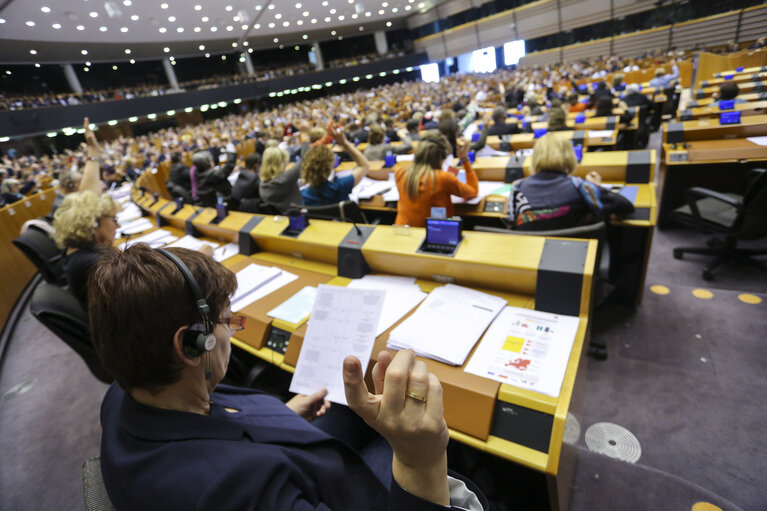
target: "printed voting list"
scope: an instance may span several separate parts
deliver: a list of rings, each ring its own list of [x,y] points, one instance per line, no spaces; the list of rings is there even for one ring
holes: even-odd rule
[[[235,312],[240,310],[273,292],[296,279],[297,275],[287,272],[275,267],[267,267],[255,264],[250,264],[236,273],[238,285],[237,291],[231,299],[231,310]]]
[[[514,307],[506,306],[487,331],[465,369],[466,372],[558,398],[579,323],[579,318]]]
[[[418,355],[454,365],[462,365],[481,335],[507,302],[501,298],[464,287],[449,284],[433,290],[412,315],[400,324],[391,332],[387,345],[391,349],[413,349]]]
[[[361,362],[363,371],[367,368],[375,340],[375,334],[386,293],[382,290],[362,289],[352,289],[320,284],[289,390],[296,393],[311,394],[322,388],[328,388],[327,400],[346,405],[342,371],[344,359],[350,355],[356,356]]]
[[[349,283],[348,288],[357,289],[380,289],[386,292],[383,307],[376,332],[376,336],[380,335],[426,298],[427,294],[422,291],[413,278],[367,275],[360,279],[356,279]]]

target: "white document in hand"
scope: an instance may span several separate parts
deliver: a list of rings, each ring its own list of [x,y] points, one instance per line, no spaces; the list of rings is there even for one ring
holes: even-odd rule
[[[579,324],[579,318],[520,308],[507,306],[489,328],[466,367],[466,372],[558,398]]]
[[[361,279],[354,279],[347,287],[354,289],[380,289],[386,292],[384,304],[376,331],[376,336],[380,335],[425,299],[427,295],[414,283],[403,285],[402,277],[389,277],[393,280],[389,280],[384,276],[366,276]]]
[[[275,279],[282,273],[281,269],[273,267],[267,267],[255,264],[251,264],[236,273],[237,282],[238,284],[236,293],[231,297],[231,311],[238,311],[256,300],[248,300],[249,295],[262,286]]]
[[[327,400],[346,405],[342,371],[344,359],[350,355],[356,356],[361,362],[364,372],[367,368],[375,340],[375,333],[386,292],[379,290],[353,289],[320,284],[289,390],[296,393],[311,394],[323,388],[328,388]]]
[[[463,287],[450,284],[434,289],[414,313],[391,332],[387,345],[394,350],[410,348],[420,355],[454,365],[462,365],[473,347],[487,327],[507,303],[505,299]]]

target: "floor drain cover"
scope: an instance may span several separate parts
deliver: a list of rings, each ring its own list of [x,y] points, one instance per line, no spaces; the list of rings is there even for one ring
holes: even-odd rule
[[[568,412],[566,417],[566,421],[565,426],[563,437],[563,442],[569,444],[575,444],[579,440],[581,431],[580,423],[575,416]]]
[[[37,381],[34,377],[33,379],[26,380],[16,385],[3,394],[1,400],[6,400],[16,396],[21,395],[27,392],[33,388]]]
[[[637,438],[627,429],[618,425],[610,423],[596,423],[588,428],[585,435],[585,441],[589,449],[594,452],[625,461],[633,464],[641,458],[641,446]]]

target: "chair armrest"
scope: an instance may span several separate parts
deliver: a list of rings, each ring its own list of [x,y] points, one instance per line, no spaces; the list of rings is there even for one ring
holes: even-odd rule
[[[696,218],[701,218],[697,205],[697,201],[703,198],[711,198],[727,204],[735,208],[738,213],[740,213],[742,209],[742,201],[740,200],[710,189],[699,187],[694,187],[687,190],[686,195],[687,202],[693,214]]]

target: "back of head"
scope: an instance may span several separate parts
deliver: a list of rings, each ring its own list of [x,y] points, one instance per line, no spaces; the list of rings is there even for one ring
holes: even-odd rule
[[[413,119],[408,120],[406,125],[407,131],[411,133],[416,132],[419,130],[420,124],[419,120],[413,118]]]
[[[318,127],[314,127],[310,129],[309,133],[309,137],[310,143],[313,143],[323,138],[325,134],[325,129]]]
[[[720,93],[719,100],[730,100],[734,99],[738,96],[739,92],[739,87],[735,82],[727,81],[720,86]]]
[[[174,151],[171,155],[171,163],[175,164],[181,162],[182,154],[180,151]]]
[[[596,109],[595,116],[608,116],[612,115],[613,105],[613,99],[609,96],[600,96],[596,104]]]
[[[505,122],[507,115],[506,109],[501,105],[499,105],[493,108],[492,114],[492,118],[494,123],[498,124],[502,124]]]
[[[370,145],[376,145],[380,144],[384,142],[384,131],[380,125],[375,125],[370,128],[368,141]]]
[[[419,189],[423,176],[434,185],[436,181],[434,171],[441,168],[444,160],[450,154],[451,148],[450,143],[447,138],[443,134],[436,130],[428,130],[421,138],[415,152],[413,163],[408,170],[405,183],[408,196],[414,199],[419,196]]]
[[[312,187],[319,187],[326,183],[332,171],[332,168],[335,158],[333,151],[326,145],[318,145],[310,148],[307,152],[304,158],[301,171],[302,179]]]
[[[283,172],[285,166],[288,161],[288,155],[284,150],[277,147],[267,147],[264,151],[259,172],[259,175],[262,182],[268,182],[278,175]]]
[[[14,178],[4,179],[0,188],[0,191],[5,194],[6,193],[15,193],[18,186],[20,186],[20,182]]]
[[[96,241],[96,231],[99,220],[103,217],[114,215],[118,209],[117,205],[108,194],[97,194],[91,191],[84,191],[71,193],[66,196],[54,214],[54,226],[55,230],[54,239],[60,248],[79,248],[91,245]]]
[[[178,267],[163,255],[142,242],[122,251],[110,251],[104,254],[94,269],[88,285],[91,338],[102,365],[126,391],[138,388],[155,391],[180,379],[182,366],[174,352],[173,341],[179,328],[196,324],[202,321],[190,288]],[[169,248],[170,252],[179,257],[192,273],[210,309],[208,317],[215,324],[225,315],[229,299],[237,287],[235,275],[210,257],[198,252],[182,248]]]
[[[629,94],[635,94],[640,92],[640,88],[639,84],[635,83],[634,83],[627,85],[626,90],[628,95]]]
[[[623,81],[624,75],[621,73],[616,73],[613,77],[613,86],[616,87],[621,85]]]
[[[549,113],[548,128],[549,131],[556,131],[564,129],[566,126],[566,115],[564,111],[561,107],[555,107],[553,105]]]
[[[192,157],[192,164],[194,165],[197,172],[203,172],[207,170],[211,167],[212,158],[212,154],[208,151],[200,151],[195,153]]]
[[[666,73],[665,69],[662,67],[660,67],[655,70],[654,75],[656,77],[661,77],[665,75]]]
[[[256,171],[261,162],[261,155],[255,152],[246,156],[244,161],[246,170]]]
[[[62,191],[66,194],[76,192],[79,186],[80,181],[82,177],[81,174],[75,171],[62,173],[59,179],[59,186]]]
[[[571,174],[575,169],[577,165],[577,161],[571,144],[569,140],[563,136],[552,133],[548,133],[536,141],[532,158],[531,169],[533,173],[537,173],[545,171],[552,172],[559,172],[567,174]]]
[[[577,93],[571,93],[568,97],[567,99],[568,103],[572,105],[576,105],[578,103],[579,97]]]
[[[444,109],[440,111],[438,118],[439,123],[447,122],[451,122],[455,120],[455,114],[453,110],[448,109]]]

